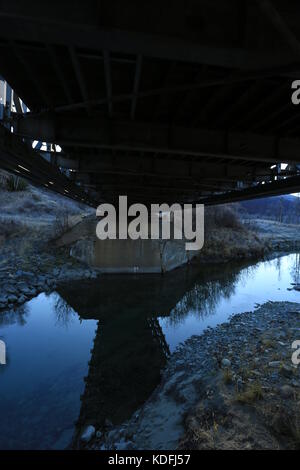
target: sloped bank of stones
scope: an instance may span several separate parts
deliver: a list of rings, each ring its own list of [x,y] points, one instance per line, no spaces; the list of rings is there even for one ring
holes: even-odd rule
[[[32,270],[27,270],[17,269],[11,272],[4,271],[0,272],[0,310],[10,309],[18,306],[29,300],[42,292],[48,292],[55,289],[60,284],[74,280],[87,279],[96,279],[99,274],[97,270],[82,266],[75,266],[71,263],[67,264],[61,267],[55,267],[48,270],[35,268],[34,266]],[[40,268],[44,268],[41,264]]]
[[[121,426],[98,430],[88,443],[80,442],[79,447],[104,450],[143,449],[159,450],[180,448],[185,449],[293,449],[300,447],[300,366],[292,363],[292,343],[300,338],[300,304],[285,302],[268,302],[254,311],[235,315],[229,321],[213,329],[208,329],[200,336],[194,336],[179,347],[171,357],[164,371],[161,384],[141,409],[136,412],[132,418]]]

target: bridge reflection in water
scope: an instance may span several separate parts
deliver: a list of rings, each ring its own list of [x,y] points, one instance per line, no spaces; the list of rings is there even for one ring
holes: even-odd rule
[[[200,334],[205,328],[227,320],[230,314],[253,309],[256,302],[262,303],[268,300],[299,301],[299,292],[288,290],[292,282],[299,283],[299,255],[292,254],[272,261],[265,261],[252,265],[248,263],[230,263],[220,266],[189,267],[160,276],[154,275],[132,276],[103,276],[95,282],[75,283],[47,296],[42,294],[15,311],[2,312],[0,316],[0,337],[7,345],[7,365],[0,369],[0,449],[43,449],[66,448],[87,423],[94,423],[100,430],[107,421],[118,424],[127,419],[147,400],[159,382],[162,369],[169,354],[179,343],[194,334]]]
[[[78,433],[87,422],[101,427],[108,423],[118,424],[129,418],[147,399],[159,382],[162,369],[170,352],[158,319],[167,318],[176,324],[192,310],[197,310],[199,317],[212,314],[215,306],[221,296],[229,297],[234,291],[241,267],[240,263],[234,267],[223,268],[222,274],[217,266],[205,269],[193,268],[181,269],[164,276],[105,276],[96,283],[78,283],[59,289],[60,300],[56,305],[56,313],[60,318],[68,313],[68,308],[75,310],[82,319],[95,319],[99,320],[89,363],[89,371],[85,381],[85,391],[81,398],[81,408],[77,426]]]

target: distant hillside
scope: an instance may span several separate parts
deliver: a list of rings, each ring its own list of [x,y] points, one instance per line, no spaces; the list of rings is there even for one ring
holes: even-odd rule
[[[239,205],[239,211],[242,216],[257,217],[274,220],[285,223],[300,224],[300,198],[292,195],[288,195],[286,196],[278,196],[241,202]]]

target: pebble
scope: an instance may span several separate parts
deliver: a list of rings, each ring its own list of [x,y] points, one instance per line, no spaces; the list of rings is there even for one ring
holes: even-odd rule
[[[225,358],[223,358],[222,361],[222,366],[225,367],[230,367],[231,365],[231,361],[229,359]]]
[[[283,398],[290,398],[294,396],[294,390],[291,386],[287,385],[285,385],[280,388],[280,393]]]
[[[31,263],[33,270],[31,272],[20,269],[0,277],[0,310],[11,308],[15,304],[21,305],[42,292],[51,292],[57,288],[58,282],[68,282],[73,280],[88,279],[96,279],[99,273],[91,268],[87,269],[73,264],[67,263],[61,268],[51,268],[47,274],[40,274],[40,269],[44,262],[53,265],[55,262],[55,258],[48,257],[44,259],[39,259],[37,263],[33,262]]]
[[[299,372],[291,366],[291,358],[290,341],[292,337],[297,337],[297,332],[292,334],[292,329],[297,327],[297,318],[289,312],[297,308],[296,304],[285,302],[268,302],[253,312],[248,312],[232,316],[229,322],[212,329],[207,329],[201,336],[194,336],[182,344],[178,348],[172,355],[162,375],[162,383],[145,405],[140,408],[138,416],[134,415],[127,423],[131,431],[131,435],[125,436],[136,445],[136,440],[148,442],[149,424],[156,415],[155,426],[159,429],[165,430],[165,423],[157,418],[161,413],[157,397],[162,396],[162,400],[180,400],[176,406],[184,410],[205,403],[209,412],[212,408],[213,396],[205,393],[209,388],[209,381],[214,384],[215,377],[222,376],[219,367],[230,370],[234,384],[234,393],[243,392],[248,384],[258,382],[264,392],[265,399],[274,400],[274,405],[284,403],[286,407],[293,406],[295,395],[299,393],[298,387],[300,387]],[[112,450],[125,448],[126,444],[122,439],[124,434],[120,426],[105,432],[96,447]],[[262,341],[266,333],[273,346],[266,351],[262,347]],[[187,393],[192,386],[194,380],[197,393]],[[182,377],[183,364],[185,373]],[[284,343],[281,338],[286,338]],[[244,346],[247,341],[248,345]]]
[[[280,366],[281,362],[279,361],[272,361],[268,363],[269,367],[276,368]]]
[[[290,378],[293,377],[293,369],[285,364],[283,364],[280,370],[281,374],[285,376],[286,377]]]
[[[90,425],[88,425],[83,432],[80,438],[81,440],[82,441],[88,443],[94,436],[96,432],[96,430],[94,426]]]

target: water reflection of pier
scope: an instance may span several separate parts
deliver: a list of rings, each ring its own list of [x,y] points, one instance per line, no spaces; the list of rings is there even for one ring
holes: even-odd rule
[[[170,276],[114,277],[104,277],[95,284],[78,284],[58,290],[60,295],[83,319],[99,319],[90,359],[88,376],[84,379],[86,383],[78,425],[95,421],[101,426],[107,420],[117,423],[126,419],[144,402],[160,380],[161,371],[170,352],[160,325],[158,318],[170,315],[172,309],[185,293],[188,286],[192,287],[192,279],[188,271],[181,271],[179,278],[177,273]]]
[[[221,295],[230,296],[238,279],[238,274],[245,264],[238,263],[235,270],[232,263],[228,269],[224,265],[222,273],[217,266],[203,269],[195,268],[180,269],[164,276],[150,275],[136,276],[104,276],[95,283],[78,283],[59,289],[59,294],[64,300],[64,304],[70,306],[84,319],[98,319],[98,325],[91,354],[88,374],[85,380],[85,390],[81,400],[81,409],[77,429],[90,422],[102,427],[107,420],[116,425],[129,418],[139,406],[145,402],[160,380],[161,371],[169,354],[169,348],[160,325],[159,318],[168,317],[176,323],[193,309],[203,316],[211,314],[217,301]]]

